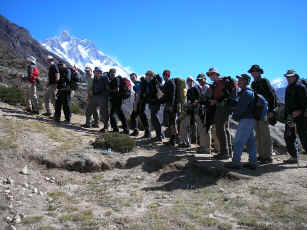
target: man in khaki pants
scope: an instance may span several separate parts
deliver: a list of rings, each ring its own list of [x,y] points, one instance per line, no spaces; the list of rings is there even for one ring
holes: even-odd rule
[[[26,101],[27,111],[32,113],[35,114],[39,114],[38,107],[37,87],[37,79],[39,78],[40,74],[38,69],[36,65],[36,58],[32,56],[31,56],[27,58],[27,63],[29,63],[27,70],[27,78],[28,82],[27,87],[27,95],[26,93],[27,98]]]
[[[51,116],[50,103],[49,105],[50,101],[55,107],[55,100],[57,88],[57,81],[59,81],[60,77],[59,69],[57,65],[54,63],[54,59],[53,57],[49,55],[47,58],[47,61],[49,65],[48,78],[46,90],[44,97],[44,98],[46,113],[42,114],[45,116]]]
[[[277,102],[276,93],[270,83],[268,79],[262,77],[263,69],[258,66],[260,65],[253,65],[248,72],[253,76],[254,80],[251,85],[251,87],[254,91],[254,92],[259,94],[263,96],[267,100],[269,113],[268,114],[268,118],[272,118],[274,115],[273,111],[277,106]],[[269,125],[268,121],[256,121],[255,123],[256,143],[258,155],[259,155],[258,159],[261,165],[262,164],[272,163],[272,152],[273,148]]]

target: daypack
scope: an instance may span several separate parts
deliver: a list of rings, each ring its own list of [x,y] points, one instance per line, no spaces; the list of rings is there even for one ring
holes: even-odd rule
[[[131,95],[131,83],[129,79],[122,77],[118,77],[119,85],[119,93],[123,99],[128,99]]]
[[[268,108],[268,103],[266,99],[261,95],[254,92],[254,100],[252,105],[253,107],[253,111],[254,119],[258,121],[265,121],[267,120]]]
[[[30,82],[35,83],[39,77],[40,75],[40,74],[39,70],[37,66],[34,66],[34,67],[31,74],[30,73],[29,80]]]
[[[186,81],[181,78],[175,78],[172,80],[175,84],[174,83],[175,87],[174,103],[180,104],[184,104],[186,99],[187,90],[186,87]]]
[[[213,91],[214,98],[215,100],[226,99],[235,98],[237,93],[238,86],[236,81],[232,78],[229,75],[228,77],[224,77],[220,79],[219,79],[213,84],[214,88],[214,93]]]
[[[78,90],[79,86],[78,85],[79,82],[81,82],[81,77],[79,73],[72,68],[68,68],[71,70],[71,74],[70,89],[73,90]]]
[[[306,97],[307,95],[307,81],[303,79],[302,81],[301,79],[301,82],[303,85],[305,89]]]

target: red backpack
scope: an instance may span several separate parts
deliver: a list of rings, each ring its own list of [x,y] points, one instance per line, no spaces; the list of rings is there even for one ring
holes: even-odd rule
[[[40,75],[40,73],[37,66],[36,65],[33,69],[33,70],[30,76],[29,77],[29,81],[33,83],[35,83],[39,77]]]
[[[122,77],[121,76],[119,83],[119,94],[123,97],[121,98],[126,99],[130,97],[131,95],[131,83],[129,79]]]

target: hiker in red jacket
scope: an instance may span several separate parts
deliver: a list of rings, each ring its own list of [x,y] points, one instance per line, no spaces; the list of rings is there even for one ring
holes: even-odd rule
[[[26,101],[27,111],[34,114],[39,114],[38,107],[37,87],[37,79],[39,78],[40,74],[40,73],[37,66],[36,65],[36,58],[32,56],[29,56],[27,59],[28,66],[27,69],[27,77],[26,77],[28,81],[27,88],[27,92],[26,97],[27,97]]]

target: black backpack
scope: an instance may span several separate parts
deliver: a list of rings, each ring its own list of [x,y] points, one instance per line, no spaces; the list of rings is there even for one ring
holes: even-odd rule
[[[254,119],[258,121],[262,120],[266,120],[267,119],[268,109],[268,103],[266,99],[261,95],[257,93],[254,92],[254,100],[252,106],[253,106],[253,110]]]
[[[72,68],[69,68],[71,72],[71,76],[70,87],[71,90],[78,90],[79,86],[78,85],[79,82],[81,82],[81,77],[79,73]]]
[[[128,99],[131,95],[131,83],[129,79],[119,76],[117,78],[117,82],[119,86],[119,92],[120,96],[124,99]]]

